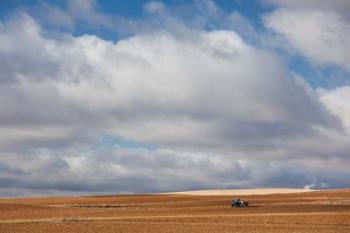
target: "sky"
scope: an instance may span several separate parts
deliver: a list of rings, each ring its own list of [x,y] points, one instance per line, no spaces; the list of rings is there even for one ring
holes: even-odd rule
[[[216,0],[170,0],[158,1],[136,0],[132,1],[82,0],[59,1],[29,0],[0,1],[0,196],[55,195],[163,192],[184,190],[277,187],[311,188],[316,189],[345,188],[350,186],[350,1],[344,0]]]

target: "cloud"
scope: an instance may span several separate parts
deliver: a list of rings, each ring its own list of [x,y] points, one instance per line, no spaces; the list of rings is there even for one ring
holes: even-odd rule
[[[149,33],[155,30],[167,29],[182,34],[191,29],[208,29],[212,30],[219,29],[233,29],[247,37],[256,37],[254,28],[245,17],[241,15],[236,11],[232,12],[228,12],[221,8],[212,0],[185,2],[178,4],[172,4],[170,8],[161,1],[149,1],[144,4],[142,9],[143,11],[139,17],[127,17],[120,15],[104,12],[98,1],[94,0],[77,1],[63,1],[62,5],[58,5],[42,2],[35,7],[27,8],[31,16],[42,25],[50,29],[57,29],[69,32],[74,31],[78,34],[85,32],[109,35],[107,39],[116,38],[126,38],[141,33]],[[250,27],[245,30],[244,27]]]
[[[215,186],[227,185],[232,183],[232,174],[236,174],[236,179],[245,179],[250,174],[244,174],[240,163],[233,161],[229,163],[221,156],[217,155],[211,156],[201,153],[177,152],[163,149],[149,150],[140,148],[128,149],[107,145],[101,145],[92,152],[73,149],[61,151],[57,151],[45,149],[34,150],[26,154],[26,163],[16,163],[17,159],[24,159],[20,156],[14,155],[0,158],[1,175],[7,177],[0,179],[1,187],[8,188],[22,187],[29,190],[55,190],[59,192],[68,191],[116,192],[120,193],[127,192],[145,192],[175,190],[191,188],[205,187],[212,182],[216,182]]]
[[[329,10],[336,11],[347,14],[350,10],[350,5],[349,1],[345,0],[336,0],[332,1],[324,0],[263,0],[263,2],[267,3],[281,7],[296,9],[320,10],[324,10],[329,11]]]
[[[72,37],[68,36],[59,39],[43,37],[35,22],[27,16],[23,16],[18,23],[31,25],[33,29],[29,32],[23,31],[21,38],[33,42],[27,50],[15,47],[16,39],[11,38],[12,34],[6,34],[8,47],[14,51],[5,55],[8,63],[21,62],[21,69],[7,65],[5,71],[8,85],[4,87],[2,108],[5,113],[2,120],[7,125],[18,126],[22,125],[35,127],[39,125],[48,128],[82,127],[88,130],[107,130],[111,133],[139,141],[167,146],[191,144],[204,146],[208,143],[219,148],[224,146],[233,147],[237,140],[255,140],[262,137],[268,139],[277,135],[285,137],[307,134],[313,131],[313,126],[332,126],[334,120],[312,93],[306,93],[304,89],[284,67],[277,56],[267,51],[256,49],[244,43],[236,33],[227,31],[216,31],[210,32],[200,31],[184,36],[175,35],[168,31],[158,31],[151,34],[142,34],[114,43],[91,36]],[[40,56],[35,55],[34,51],[41,51]],[[44,97],[51,95],[53,100]],[[12,92],[4,90],[10,87]],[[22,30],[20,24],[18,30]]]
[[[300,53],[306,56],[314,63],[318,65],[336,65],[349,71],[350,67],[348,62],[349,58],[350,46],[349,38],[350,34],[349,20],[340,14],[330,11],[308,10],[301,10],[279,9],[265,16],[264,20],[266,25],[281,35]]]
[[[327,107],[331,111],[341,119],[344,126],[347,130],[350,130],[350,103],[347,101],[350,97],[350,87],[348,86],[344,86],[331,90],[325,90],[321,89],[319,90],[320,94],[320,97],[322,101]]]
[[[313,184],[312,188],[339,187],[348,184],[349,171],[340,159],[332,159],[324,161],[308,159],[285,161],[267,161],[229,160],[223,155],[185,152],[163,149],[152,150],[141,148],[126,149],[115,145],[101,144],[92,151],[86,151],[79,148],[72,148],[58,151],[47,149],[28,150],[25,156],[12,154],[0,158],[0,183],[2,187],[0,196],[16,195],[45,194],[108,193],[152,192],[215,188],[264,187],[268,186],[291,187],[302,187],[307,184]],[[338,168],[335,170],[323,170],[326,166]],[[17,162],[25,159],[26,163]]]
[[[191,27],[177,20],[154,3],[157,10],[163,10],[163,16],[169,19],[169,24],[153,28],[152,32],[142,31],[115,42],[105,40],[93,35],[72,36],[68,33],[47,31],[26,13],[18,14],[0,24],[0,57],[2,61],[0,81],[0,185],[6,188],[1,195],[30,193],[71,192],[141,192],[179,190],[214,187],[288,186],[301,187],[310,184],[330,183],[330,187],[345,186],[349,177],[347,153],[349,149],[347,125],[345,118],[335,108],[339,96],[336,92],[312,90],[284,64],[280,56],[267,49],[253,47],[234,31],[226,30],[205,30],[200,27]],[[102,135],[138,142],[140,147],[125,148],[115,140],[107,144],[101,140]],[[323,170],[330,164],[338,168],[336,172]],[[212,17],[222,13],[213,7]],[[235,20],[245,20],[233,14]],[[173,30],[169,25],[181,25]]]
[[[64,28],[73,29],[77,27],[77,24],[84,24],[89,27],[96,28],[100,27],[107,28],[111,29],[113,17],[100,11],[99,5],[96,0],[85,0],[81,1],[77,0],[72,0],[70,1],[64,1],[64,7],[60,7],[46,2],[42,2],[37,6],[32,9],[33,12],[37,17],[42,22],[46,25],[48,25],[60,28]]]
[[[162,2],[158,1],[151,1],[147,3],[144,6],[144,10],[150,13],[156,13],[160,11],[163,11],[166,7]]]

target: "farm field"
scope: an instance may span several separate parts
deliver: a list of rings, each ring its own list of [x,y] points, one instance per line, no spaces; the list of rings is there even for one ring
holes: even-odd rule
[[[32,232],[129,232],[135,233],[144,232],[174,233],[179,232],[237,232],[253,233],[272,232],[333,233],[350,233],[350,190],[329,190],[300,193],[269,194],[259,195],[250,195],[238,196],[242,199],[250,201],[250,208],[231,208],[230,203],[232,196],[223,195],[217,196],[172,194],[160,195],[132,195],[110,196],[64,197],[50,197],[28,198],[0,199],[0,233],[13,232],[25,233]]]

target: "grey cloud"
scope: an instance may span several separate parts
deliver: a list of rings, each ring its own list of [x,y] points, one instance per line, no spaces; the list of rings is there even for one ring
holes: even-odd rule
[[[145,149],[124,149],[111,146],[102,146],[93,153],[86,151],[62,151],[58,152],[53,150],[38,151],[34,151],[30,154],[16,155],[17,158],[1,158],[1,177],[0,182],[3,188],[10,188],[48,190],[56,190],[57,192],[70,191],[87,191],[104,192],[108,191],[123,192],[141,192],[174,190],[205,186],[213,180],[220,181],[216,185],[220,186],[220,182],[230,182],[231,178],[230,173],[236,170],[240,172],[242,169],[238,163],[228,164],[219,156],[212,157],[202,154],[183,154],[168,150],[163,150],[152,151]],[[25,159],[27,164],[18,164],[13,162],[19,159]],[[14,168],[25,172],[24,173],[12,172]],[[76,153],[80,156],[75,155],[69,156],[70,153]],[[208,176],[207,172],[215,176],[213,177]],[[9,166],[13,166],[13,169],[8,169]]]
[[[75,28],[78,23],[82,24],[89,28],[95,28],[99,27],[110,28],[112,27],[112,20],[113,18],[109,15],[102,13],[98,8],[99,5],[97,1],[93,0],[72,0],[68,1],[64,1],[64,7],[60,7],[46,2],[42,2],[37,6],[30,9],[37,17],[41,21],[46,25],[61,28],[66,28],[71,29]]]
[[[301,187],[312,184],[314,188],[331,187],[340,187],[348,184],[349,172],[341,160],[315,160],[265,161],[244,160],[230,161],[225,157],[213,154],[193,153],[161,149],[156,150],[138,149],[124,149],[114,145],[99,145],[93,153],[79,149],[78,151],[62,151],[58,152],[53,150],[35,151],[31,154],[17,155],[17,159],[26,160],[27,164],[12,163],[13,169],[8,169],[11,163],[7,158],[1,158],[0,183],[3,188],[0,195],[4,196],[10,192],[16,194],[12,189],[17,189],[19,195],[36,193],[47,194],[53,193],[57,194],[70,193],[95,193],[114,192],[118,193],[143,192],[153,192],[196,189],[211,187],[216,188],[257,187],[269,186],[290,187]],[[336,171],[323,171],[326,165],[339,168]],[[15,172],[22,169],[25,173]]]

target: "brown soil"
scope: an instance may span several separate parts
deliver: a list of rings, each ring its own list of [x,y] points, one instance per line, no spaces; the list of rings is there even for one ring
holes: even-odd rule
[[[135,233],[154,232],[160,233],[181,232],[199,232],[203,233],[210,232],[241,232],[252,233],[273,232],[332,233],[350,233],[350,190],[336,190],[294,194],[255,195],[245,196],[241,198],[249,201],[251,206],[247,208],[230,208],[231,196],[199,196],[177,195],[134,195],[112,196],[76,197],[52,197],[8,199],[0,199],[0,233],[13,232],[19,233],[36,232],[129,232]]]

